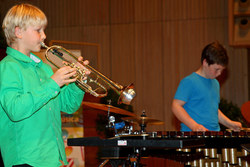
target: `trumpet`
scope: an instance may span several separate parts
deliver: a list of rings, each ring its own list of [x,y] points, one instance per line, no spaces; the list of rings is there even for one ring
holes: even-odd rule
[[[46,59],[53,65],[58,69],[65,65],[77,69],[77,72],[75,76],[73,76],[77,78],[75,84],[81,89],[86,92],[87,92],[96,97],[103,97],[107,96],[108,92],[107,88],[111,88],[112,89],[119,95],[118,104],[122,103],[126,104],[130,104],[136,94],[134,89],[134,85],[132,83],[128,86],[123,86],[113,81],[89,65],[85,65],[81,62],[78,61],[78,57],[76,56],[66,49],[60,46],[54,45],[49,47],[44,44],[46,43],[41,42],[41,46],[45,48],[46,48],[45,55]],[[83,69],[76,65],[77,62],[82,64],[85,68]],[[85,74],[86,70],[90,71],[90,74],[86,76]],[[84,78],[86,78],[87,77],[86,81]]]

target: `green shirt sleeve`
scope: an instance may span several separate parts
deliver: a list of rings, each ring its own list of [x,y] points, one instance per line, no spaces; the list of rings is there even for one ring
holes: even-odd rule
[[[63,88],[62,87],[61,94],[62,96],[60,97],[61,103],[62,104],[64,104],[60,106],[62,107],[61,110],[61,111],[65,112],[69,114],[71,114],[76,111],[77,111],[80,106],[83,99],[84,95],[85,92],[78,87],[75,83],[72,83],[67,86]]]

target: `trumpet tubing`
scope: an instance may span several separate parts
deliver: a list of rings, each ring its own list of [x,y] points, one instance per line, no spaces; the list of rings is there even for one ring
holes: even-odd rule
[[[42,47],[46,48],[45,56],[48,61],[57,68],[60,68],[64,66],[64,65],[72,67],[77,69],[77,72],[75,76],[77,78],[76,83],[80,88],[86,92],[87,92],[96,97],[102,97],[106,96],[108,91],[107,90],[108,87],[114,90],[119,96],[118,103],[130,104],[133,98],[135,97],[136,93],[135,93],[133,84],[130,85],[125,87],[113,81],[89,65],[83,65],[83,63],[78,61],[78,57],[71,53],[71,52],[60,46],[55,45],[50,47],[46,46],[42,41],[41,43]],[[81,63],[84,67],[84,68],[77,67],[77,63]],[[90,75],[85,75],[86,70],[90,71]],[[87,77],[86,81],[83,79]]]

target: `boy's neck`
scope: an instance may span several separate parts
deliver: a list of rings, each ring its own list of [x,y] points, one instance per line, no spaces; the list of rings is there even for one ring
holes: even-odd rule
[[[24,54],[29,57],[30,57],[30,51],[28,51],[19,45],[17,44],[13,44],[9,47],[11,47],[16,50]]]
[[[202,66],[194,73],[196,73],[201,76],[205,78],[207,78],[206,75],[206,74]]]

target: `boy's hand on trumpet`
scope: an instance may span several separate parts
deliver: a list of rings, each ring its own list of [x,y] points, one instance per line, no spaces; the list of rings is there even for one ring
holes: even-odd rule
[[[89,63],[89,61],[87,60],[83,61],[83,57],[80,56],[78,59],[78,63],[77,61],[76,66],[83,70],[85,73],[83,75],[85,76],[81,79],[86,80],[87,78],[87,74],[88,76],[91,72],[85,67],[84,66],[84,65],[88,65]]]
[[[77,80],[77,69],[73,67],[67,65],[63,67],[62,67],[55,72],[51,77],[57,84],[61,87],[66,84],[74,82]],[[83,58],[79,56],[78,61],[80,61],[75,64],[78,68],[83,69],[84,69],[84,73],[82,78],[85,80],[88,78],[85,76],[90,74],[90,71],[85,68],[84,65],[90,64],[88,60],[83,61]],[[66,64],[68,63],[64,62],[62,63]],[[82,63],[84,64],[81,64]]]
[[[57,84],[61,87],[66,84],[73,82],[77,81],[76,80],[76,78],[72,78],[76,73],[76,69],[69,66],[65,66],[63,67],[62,67],[55,72],[51,77]]]

